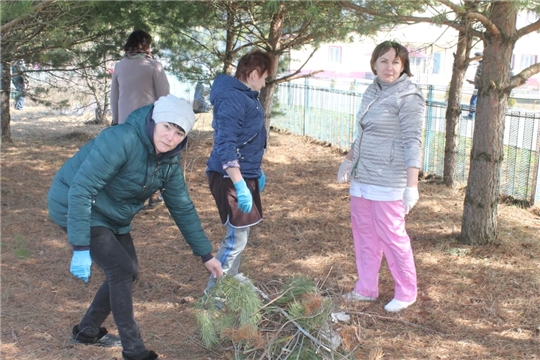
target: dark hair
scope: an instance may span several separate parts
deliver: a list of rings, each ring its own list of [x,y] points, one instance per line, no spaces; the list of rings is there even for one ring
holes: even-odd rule
[[[411,77],[413,76],[410,70],[409,53],[406,47],[396,42],[392,41],[386,41],[377,45],[372,53],[370,64],[372,70],[375,75],[377,75],[375,68],[375,63],[379,58],[390,50],[394,49],[396,53],[396,58],[399,57],[404,66],[402,72],[400,76],[404,73]]]
[[[124,51],[144,50],[148,50],[152,41],[152,37],[146,31],[142,30],[136,30],[130,34],[126,43],[124,47]]]
[[[241,81],[245,81],[251,72],[255,70],[258,70],[260,76],[267,72],[270,76],[273,69],[274,62],[272,56],[267,52],[259,50],[254,50],[242,56],[239,61],[236,70],[235,77]]]

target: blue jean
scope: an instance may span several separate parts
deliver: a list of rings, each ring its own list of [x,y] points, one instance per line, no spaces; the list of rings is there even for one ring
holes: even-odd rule
[[[15,105],[15,108],[18,110],[24,109],[23,108],[25,100],[25,98],[21,96],[17,101]]]
[[[216,255],[216,257],[221,263],[224,275],[228,275],[233,276],[238,274],[242,253],[247,244],[250,232],[250,227],[235,228],[228,223],[225,225],[227,232]],[[211,275],[210,275],[205,292],[209,292],[216,284],[216,279]]]
[[[103,227],[91,227],[91,234],[90,253],[93,261],[104,270],[106,279],[96,293],[91,304],[79,325],[79,329],[86,334],[93,336],[92,332],[97,332],[111,311],[118,330],[124,353],[136,359],[145,357],[149,353],[146,349],[134,316],[132,294],[132,284],[137,278],[139,271],[139,266],[131,234],[114,234],[110,229]]]
[[[15,108],[19,110],[23,108],[25,100],[26,89],[24,81],[12,81],[14,86],[15,86]]]
[[[475,112],[477,103],[477,96],[478,98],[477,91],[479,90],[475,89],[472,96],[471,97],[470,101],[469,116],[473,116]]]

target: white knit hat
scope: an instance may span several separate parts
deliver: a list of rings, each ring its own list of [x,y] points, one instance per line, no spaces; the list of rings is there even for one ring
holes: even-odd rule
[[[170,93],[169,95],[160,97],[154,104],[153,116],[152,117],[155,123],[166,122],[175,124],[184,129],[186,136],[192,128],[195,122],[195,116],[191,105],[187,100],[173,96]]]

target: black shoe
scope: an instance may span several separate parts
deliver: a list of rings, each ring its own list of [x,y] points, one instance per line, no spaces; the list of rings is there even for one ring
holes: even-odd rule
[[[154,351],[150,350],[147,355],[143,358],[140,358],[138,359],[134,357],[126,355],[123,351],[122,353],[122,356],[124,360],[153,360],[158,359],[158,353],[157,355]]]
[[[93,345],[103,347],[122,347],[121,343],[120,338],[107,332],[106,328],[100,328],[98,334],[95,336],[89,336],[79,331],[78,324],[73,328],[71,341],[76,344]]]

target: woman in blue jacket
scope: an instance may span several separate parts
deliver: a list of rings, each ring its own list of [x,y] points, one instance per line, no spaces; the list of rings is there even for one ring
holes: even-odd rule
[[[74,276],[88,283],[92,261],[102,268],[106,277],[81,322],[73,327],[72,342],[105,346],[119,346],[121,341],[123,360],[151,360],[159,358],[156,353],[146,349],[133,314],[132,283],[137,278],[139,267],[133,242],[130,232],[132,219],[141,209],[145,200],[159,189],[163,195],[164,201],[172,217],[195,255],[201,257],[204,264],[214,278],[222,275],[221,264],[211,255],[212,247],[202,228],[197,212],[188,194],[179,160],[179,154],[195,121],[194,114],[189,103],[170,95],[160,98],[153,104],[141,108],[131,113],[124,124],[105,129],[94,139],[90,141],[62,166],[55,176],[48,195],[48,207],[50,218],[67,232],[69,243],[74,247],[70,270]],[[121,339],[108,333],[101,325],[112,311]]]
[[[247,243],[251,227],[263,219],[260,196],[265,184],[265,175],[261,168],[262,160],[266,146],[267,135],[264,121],[265,117],[264,109],[258,99],[259,92],[265,85],[265,81],[273,69],[273,60],[270,54],[256,49],[240,58],[234,78],[228,75],[220,75],[215,79],[210,92],[210,100],[213,106],[213,113],[214,145],[207,163],[207,173],[209,180],[209,186],[216,203],[222,223],[226,226],[226,234],[216,255],[222,266],[224,274],[237,275],[240,265],[241,255]],[[205,294],[215,285],[215,277],[210,277]]]

